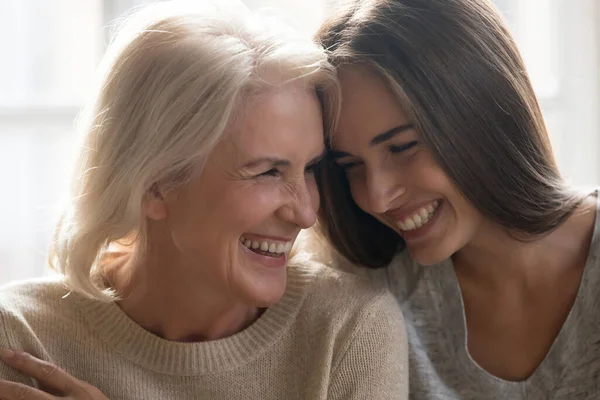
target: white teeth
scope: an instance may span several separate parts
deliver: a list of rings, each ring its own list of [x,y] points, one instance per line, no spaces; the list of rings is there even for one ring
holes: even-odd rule
[[[440,204],[438,200],[436,200],[425,206],[416,211],[414,214],[402,221],[396,222],[399,228],[404,231],[410,231],[419,228],[428,223]]]
[[[270,243],[265,241],[260,242],[247,239],[243,236],[240,236],[240,242],[246,247],[252,249],[259,249],[263,251],[268,252],[275,254],[288,253],[292,248],[292,242],[274,242]]]

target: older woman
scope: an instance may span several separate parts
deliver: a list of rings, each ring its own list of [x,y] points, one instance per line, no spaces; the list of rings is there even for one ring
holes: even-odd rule
[[[58,226],[52,254],[53,265],[61,278],[15,284],[0,290],[0,340],[5,364],[0,365],[0,398],[9,399],[91,398],[96,399],[353,399],[397,399],[407,397],[407,353],[402,316],[394,298],[366,280],[332,271],[291,250],[300,231],[314,224],[319,203],[314,171],[324,152],[322,111],[330,129],[337,107],[336,79],[322,49],[265,20],[259,20],[240,5],[206,5],[200,9],[181,8],[170,2],[143,10],[126,24],[107,53],[103,77],[94,102],[82,120],[85,135],[71,203]],[[113,258],[109,248],[125,240],[133,252]]]

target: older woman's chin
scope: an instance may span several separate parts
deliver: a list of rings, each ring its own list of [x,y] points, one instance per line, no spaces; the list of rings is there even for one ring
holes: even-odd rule
[[[257,280],[245,290],[244,296],[244,302],[250,305],[261,308],[267,308],[279,302],[285,293],[286,285],[286,279],[285,275],[277,279],[263,279]]]

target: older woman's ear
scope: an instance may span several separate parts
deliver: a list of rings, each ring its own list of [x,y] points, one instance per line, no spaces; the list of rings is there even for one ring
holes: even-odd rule
[[[143,202],[143,208],[146,216],[151,219],[156,220],[161,220],[166,218],[168,214],[167,209],[166,203],[164,197],[159,188],[157,184],[154,184],[147,192],[144,197]]]

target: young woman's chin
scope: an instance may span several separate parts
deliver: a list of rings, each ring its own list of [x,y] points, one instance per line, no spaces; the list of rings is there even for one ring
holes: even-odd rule
[[[414,260],[418,263],[425,266],[440,264],[449,258],[462,247],[465,231],[458,228],[453,219],[447,214],[445,209],[441,209],[434,220],[432,220],[427,232],[421,236],[407,237],[405,239],[407,249]]]

